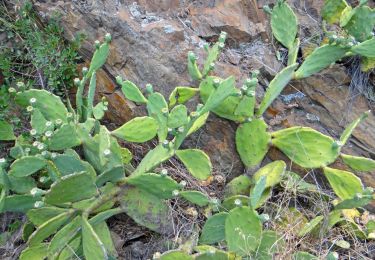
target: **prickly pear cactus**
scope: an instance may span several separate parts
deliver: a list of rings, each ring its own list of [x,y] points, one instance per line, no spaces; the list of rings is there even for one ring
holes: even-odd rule
[[[331,24],[340,22],[341,15],[345,8],[349,7],[346,1],[344,0],[324,0],[324,5],[321,11],[322,18],[326,21]]]
[[[246,123],[242,123],[237,129],[236,134],[236,147],[242,161],[246,167],[253,167],[257,165],[262,161],[268,150],[270,143],[271,139],[271,135],[267,131],[267,126],[265,122],[261,119],[255,119],[251,121]]]
[[[344,163],[354,170],[359,171],[370,171],[368,172],[375,170],[375,160],[373,160],[369,158],[354,156],[344,154],[340,153],[342,154],[340,155]]]
[[[372,34],[375,24],[375,19],[374,10],[367,6],[363,4],[363,5],[358,6],[350,11],[350,13],[346,16],[350,17],[345,24],[341,25],[348,33],[350,35],[354,36],[357,41],[362,42],[367,40],[374,35]]]
[[[272,144],[282,151],[285,154],[294,162],[299,165],[306,168],[316,168],[323,167],[335,161],[339,154],[340,147],[335,140],[312,129],[307,127],[293,127],[277,131],[272,133]]]
[[[277,40],[289,49],[292,49],[297,33],[298,28],[297,25],[297,18],[293,11],[289,6],[284,0],[278,0],[275,6],[272,11],[271,18],[271,25],[273,34]]]

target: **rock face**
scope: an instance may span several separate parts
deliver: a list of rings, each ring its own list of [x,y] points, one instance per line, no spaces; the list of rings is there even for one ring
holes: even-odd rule
[[[210,0],[204,1],[182,0],[84,0],[62,1],[44,0],[35,2],[35,7],[41,15],[46,17],[56,11],[62,14],[62,23],[67,39],[72,39],[79,31],[87,35],[81,54],[85,60],[89,60],[94,49],[93,43],[95,39],[100,39],[108,32],[112,34],[111,54],[103,71],[99,74],[98,97],[106,96],[110,104],[109,118],[120,125],[133,116],[139,114],[142,110],[134,104],[125,100],[113,80],[115,76],[119,75],[134,82],[142,88],[148,83],[152,83],[156,90],[168,95],[175,86],[194,86],[187,75],[186,64],[186,57],[189,50],[194,50],[201,58],[204,53],[202,47],[204,43],[215,41],[222,30],[228,33],[228,43],[217,67],[217,73],[222,76],[235,75],[239,85],[252,69],[260,69],[262,73],[261,86],[257,94],[263,95],[264,87],[283,66],[282,62],[276,59],[275,51],[279,49],[282,58],[285,51],[272,41],[266,16],[261,9],[264,4],[271,4],[275,1],[231,0]],[[336,65],[319,74],[301,81],[292,82],[279,99],[275,102],[266,117],[272,129],[295,125],[303,125],[311,127],[337,138],[346,124],[363,112],[372,108],[370,102],[362,95],[357,95],[353,91],[353,82],[344,65]],[[218,173],[233,176],[243,173],[244,169],[235,150],[234,142],[235,124],[212,116],[203,130],[199,132],[199,139],[188,140],[208,152]],[[323,1],[310,0],[302,1],[289,1],[296,11],[300,22],[300,30],[299,34],[302,39],[302,48],[308,47],[308,38],[321,33],[319,13]],[[355,132],[349,144],[345,148],[345,152],[375,158],[375,118],[373,114]],[[375,173],[361,174],[366,185],[375,186]],[[276,158],[280,157],[281,153],[272,153],[269,157]],[[369,84],[367,88],[374,87]]]

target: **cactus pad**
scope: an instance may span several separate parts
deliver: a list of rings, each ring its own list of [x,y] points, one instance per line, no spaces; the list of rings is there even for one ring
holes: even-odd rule
[[[22,251],[21,256],[20,254],[19,260],[31,260],[29,259],[37,260],[44,259],[45,257],[48,253],[48,244],[44,243],[42,243],[32,247],[28,247]]]
[[[280,238],[277,234],[277,233],[273,231],[268,230],[263,232],[262,233],[262,238],[256,253],[256,259],[266,260],[269,259],[273,259],[273,255],[278,251],[278,245],[280,242]]]
[[[129,121],[123,125],[119,128],[111,132],[111,134],[121,139],[131,142],[145,142],[154,138],[157,133],[158,129],[158,122],[154,118],[145,116],[146,117],[137,117]]]
[[[356,176],[353,173],[341,170],[325,167],[324,169],[324,173],[336,195],[343,200],[354,198],[357,193],[363,193],[363,186],[361,180]]]
[[[305,60],[299,68],[295,73],[295,78],[298,79],[305,78],[311,76],[311,75],[320,71],[336,61],[344,57],[348,50],[347,48],[342,47],[338,45],[323,45],[312,52]]]
[[[68,211],[68,209],[62,208],[53,207],[47,206],[49,207],[45,207],[34,209],[29,210],[27,213],[28,220],[32,222],[35,226],[40,226],[49,220],[59,215]]]
[[[232,251],[241,256],[246,256],[255,251],[260,243],[262,230],[262,225],[257,213],[253,210],[246,206],[238,207],[231,210],[225,221],[225,236],[227,243],[228,249]]]
[[[16,138],[13,132],[13,126],[5,121],[0,120],[0,140],[3,141],[8,141],[15,140]]]
[[[169,176],[162,176],[158,174],[152,173],[143,173],[141,174],[133,175],[127,179],[127,183],[138,188],[139,189],[145,192],[148,192],[158,198],[163,199],[168,199],[173,198],[173,190],[179,190],[180,188],[179,184]]]
[[[375,25],[375,19],[374,10],[367,6],[363,5],[357,7],[350,11],[350,18],[347,23],[343,27],[348,33],[350,35],[354,36],[357,41],[362,42],[368,40],[372,36],[372,32]]]
[[[139,189],[129,187],[125,192],[121,199],[121,203],[122,207],[126,213],[128,215],[137,223],[159,233],[167,233],[172,229],[171,222],[170,213],[167,205],[164,201],[149,193]]]
[[[92,177],[90,173],[85,172],[81,172],[62,177],[61,179],[52,185],[50,190],[46,193],[45,198],[45,202],[52,205],[57,205],[69,202],[74,202],[90,198],[97,195],[97,190]],[[81,192],[76,192],[79,190]]]
[[[196,178],[200,180],[204,180],[208,178],[211,174],[212,169],[212,165],[210,160],[206,153],[205,154],[202,150],[196,149],[187,149],[183,150],[177,150],[176,152],[176,156],[177,156],[179,160],[181,160],[190,173]]]
[[[191,190],[193,191],[182,191],[179,193],[181,197],[188,201],[201,207],[207,206],[208,205],[210,201],[208,197],[204,194],[202,192]]]
[[[351,51],[362,56],[368,57],[371,58],[375,58],[375,38],[373,37],[372,39],[368,40],[365,41],[351,48]]]
[[[49,150],[55,151],[62,150],[63,150],[77,146],[81,144],[81,140],[78,137],[77,131],[75,126],[71,124],[63,124],[60,129],[56,130],[53,134],[48,144]]]
[[[367,111],[360,116],[346,127],[340,138],[341,145],[344,145],[348,140],[354,130],[361,122],[367,118],[370,111]]]
[[[168,119],[168,127],[174,129],[172,128],[177,128],[184,125],[188,123],[188,118],[187,111],[188,113],[186,106],[182,105],[177,105],[171,110]]]
[[[231,196],[238,195],[248,195],[250,191],[250,187],[252,183],[250,178],[246,175],[241,175],[237,177],[236,177],[229,182],[226,186],[224,191],[224,195],[226,198]]]
[[[224,199],[224,200],[220,206],[221,211],[222,210],[229,211],[236,207],[235,201],[237,200],[240,201],[241,205],[249,205],[250,199],[248,196],[240,195],[236,195],[229,197]]]
[[[297,25],[297,18],[293,11],[286,2],[282,1],[278,1],[278,2],[275,6],[272,11],[271,18],[271,22],[272,32],[276,39],[283,45],[289,49],[291,49],[295,40],[297,33],[298,28]]]
[[[92,73],[93,73],[99,69],[103,66],[109,54],[109,46],[108,42],[105,42],[99,46],[100,47],[96,49],[91,60],[91,61],[87,77],[91,77]]]
[[[199,69],[196,61],[197,59],[194,53],[193,52],[189,52],[188,55],[188,70],[189,74],[193,80],[198,80],[202,78],[202,75]]]
[[[67,121],[67,114],[68,112],[65,106],[59,97],[45,90],[32,89],[21,93],[18,93],[15,100],[17,104],[22,105],[20,106],[26,107],[30,105],[30,100],[35,97],[35,102],[31,104],[33,107],[38,109],[43,114],[46,120],[53,121],[60,119],[63,123]]]
[[[207,112],[201,115],[195,120],[193,124],[190,128],[187,134],[187,136],[193,133],[203,126],[205,123],[209,115],[209,112]]]
[[[168,106],[163,96],[159,93],[152,93],[148,98],[147,106],[148,114],[155,119],[156,119],[159,125],[158,133],[159,141],[164,141],[167,136],[168,133],[167,120],[168,122]],[[166,109],[167,113],[162,113]]]
[[[170,149],[169,147],[165,147],[161,144],[157,146],[152,150],[148,152],[136,169],[132,174],[137,174],[146,172],[150,172],[152,170],[158,165],[168,159],[174,154],[174,150]]]
[[[223,241],[225,238],[225,223],[226,219],[229,214],[225,212],[221,212],[214,215],[208,218],[205,223],[203,227],[199,241],[200,244],[214,244]]]
[[[332,24],[340,22],[340,20],[343,10],[348,7],[348,5],[345,0],[324,0],[324,5],[321,11],[321,15],[324,20],[328,22],[326,23]]]
[[[44,133],[47,127],[46,126],[47,121],[39,109],[35,108],[32,113],[31,120],[31,124],[32,128],[36,130],[37,134],[41,134]]]
[[[82,218],[82,242],[84,255],[86,259],[108,259],[108,257],[107,252],[103,243],[100,239],[98,235],[96,233],[94,229],[87,220],[88,219]]]
[[[261,168],[253,175],[254,183],[256,183],[260,180],[262,176],[266,176],[266,181],[265,188],[271,187],[277,184],[281,181],[281,177],[284,173],[286,168],[286,165],[284,161],[279,160],[268,164]]]
[[[267,131],[267,124],[261,119],[255,119],[248,123],[243,123],[237,128],[236,133],[236,147],[242,161],[246,167],[253,167],[257,165],[262,161],[268,150],[271,139],[270,135]]]
[[[344,163],[354,170],[359,171],[368,171],[370,172],[375,170],[375,160],[369,159],[371,158],[360,157],[343,154],[341,154],[341,158],[343,159]]]
[[[299,232],[298,235],[300,237],[304,236],[311,232],[323,219],[325,217],[321,216],[317,216],[309,222],[305,224]]]
[[[293,127],[281,130],[272,133],[272,144],[282,151],[285,154],[294,162],[299,165],[306,168],[317,168],[325,166],[335,161],[339,154],[339,147],[335,146],[335,142],[331,137],[324,135],[313,129],[306,127]]]
[[[293,44],[292,49],[291,47],[288,51],[288,61],[287,66],[290,66],[296,63],[297,61],[298,55],[300,44],[300,39],[298,38],[296,38]]]
[[[266,188],[267,175],[263,175],[265,176],[261,176],[259,180],[255,183],[254,187],[251,189],[250,198],[250,206],[254,209],[256,209],[259,204],[260,200],[261,202],[262,195]]]
[[[28,176],[40,170],[46,166],[46,160],[43,159],[35,156],[26,156],[16,160],[11,164],[9,174],[15,177],[23,177]]]
[[[161,255],[160,260],[193,260],[196,259],[186,253],[182,251],[175,250],[171,250],[166,252]],[[156,259],[155,257],[154,259]]]
[[[199,89],[195,88],[188,87],[184,87],[180,86],[182,87],[176,87],[172,92],[169,97],[169,107],[172,107],[176,105],[177,104],[183,104],[189,100],[196,95],[199,91]]]
[[[5,197],[3,203],[4,203],[2,209],[0,206],[0,213],[7,212],[20,212],[25,213],[30,209],[34,208],[34,206],[35,202],[39,201],[42,199],[38,196],[26,195],[11,195]]]
[[[147,103],[147,100],[143,95],[139,88],[132,82],[127,80],[128,81],[122,81],[122,80],[119,76],[117,79],[116,77],[117,83],[121,85],[121,89],[126,98],[134,102],[141,103]]]

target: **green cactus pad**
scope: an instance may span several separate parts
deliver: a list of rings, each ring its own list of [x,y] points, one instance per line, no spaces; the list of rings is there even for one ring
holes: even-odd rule
[[[188,113],[186,106],[182,105],[177,105],[171,110],[168,119],[168,124],[167,124],[169,128],[178,128],[178,127],[186,125],[188,122],[188,118],[187,111]]]
[[[360,157],[343,154],[340,155],[346,165],[347,165],[354,170],[359,171],[368,171],[370,172],[375,170],[375,160],[369,159],[371,158]]]
[[[341,14],[340,21],[340,27],[344,27],[350,20],[353,15],[354,15],[355,11],[356,10],[352,8],[352,7],[348,5],[342,12]]]
[[[345,0],[324,0],[324,5],[321,11],[321,15],[322,17],[327,23],[332,24],[340,22],[341,15],[344,10],[344,9],[348,7],[348,5]]]
[[[375,25],[375,19],[374,10],[373,10],[368,6],[363,5],[355,8],[351,11],[350,18],[347,23],[343,26],[344,28],[348,33],[350,35],[354,36],[357,41],[362,42],[367,40],[372,36],[372,32]]]
[[[210,201],[208,197],[204,194],[201,192],[191,190],[193,191],[182,191],[179,193],[181,197],[188,201],[201,207],[207,206],[208,205]]]
[[[144,226],[156,232],[164,234],[165,233],[169,233],[172,227],[171,220],[171,216],[167,205],[164,200],[162,200],[152,194],[136,188],[129,187],[121,198],[121,203],[122,207],[126,213],[128,215],[136,222],[140,225]]]
[[[95,106],[93,109],[93,115],[95,119],[100,120],[104,117],[105,113],[105,112],[107,108],[103,103],[104,102],[101,102],[96,105]]]
[[[278,184],[281,180],[281,176],[285,173],[286,165],[284,161],[279,160],[268,164],[261,168],[255,173],[253,177],[254,183],[256,183],[260,180],[262,176],[266,176],[266,183],[265,188],[271,187]]]
[[[375,38],[371,38],[373,39],[367,40],[351,48],[351,51],[359,55],[372,58],[375,58]]]
[[[61,179],[52,185],[50,190],[45,194],[45,202],[52,205],[57,205],[69,202],[74,202],[90,198],[97,195],[97,189],[93,179],[90,173],[85,172],[81,172],[62,177]],[[77,192],[78,189],[81,192]]]
[[[261,238],[262,229],[262,225],[257,213],[249,207],[244,206],[242,207],[238,207],[231,210],[225,221],[225,236],[227,243],[228,249],[232,251],[241,256],[245,256],[256,250],[260,242]]]
[[[250,199],[248,196],[240,195],[236,195],[229,197],[225,198],[220,206],[220,210],[230,211],[231,210],[236,207],[235,201],[238,200],[242,203],[240,204],[245,206],[249,205]]]
[[[323,169],[324,173],[336,195],[343,200],[354,198],[358,192],[360,195],[363,191],[363,186],[360,178],[354,175],[353,173],[341,170],[326,167]]]
[[[172,92],[169,97],[169,107],[172,107],[176,105],[177,104],[183,104],[189,100],[196,95],[199,91],[200,90],[196,88],[179,86],[180,87],[176,87]]]
[[[297,61],[298,55],[300,44],[300,39],[298,38],[296,38],[293,44],[292,49],[291,47],[288,51],[288,61],[287,66],[290,66],[296,63]]]
[[[159,141],[164,141],[167,136],[168,132],[167,122],[168,120],[168,106],[163,96],[159,93],[152,93],[148,98],[147,106],[148,114],[152,117],[158,121],[159,127],[158,133]],[[166,110],[167,112],[165,115],[162,111],[162,110]]]
[[[126,81],[118,80],[121,78],[116,78],[118,79],[117,84],[118,82],[121,86],[122,93],[124,94],[126,98],[134,102],[141,103],[147,103],[147,100],[142,93],[138,87],[132,82],[128,80]]]
[[[96,176],[95,170],[93,168],[90,164],[86,162],[81,160],[75,156],[71,155],[63,154],[59,154],[55,156],[57,157],[52,158],[52,160],[55,166],[61,174],[63,176],[75,173],[76,172],[80,172],[84,171],[91,172],[93,176]]]
[[[216,109],[220,108],[226,109],[226,103],[224,102],[229,102],[229,106],[232,106],[233,101],[229,100],[229,101],[226,100],[230,95],[236,93],[235,84],[235,80],[233,76],[231,76],[224,80],[219,80],[219,84],[216,90],[214,87],[214,81],[215,79],[211,77],[207,78],[207,81],[202,82],[200,86],[201,96],[202,99],[205,103],[205,105],[200,112],[203,113],[207,112],[212,111],[216,113],[221,116]],[[226,114],[231,114],[232,109],[231,111],[226,111]],[[234,108],[238,106],[239,98],[237,102]],[[209,88],[213,88],[212,92]]]
[[[353,221],[355,220],[347,219],[343,219],[337,224],[339,225],[347,232],[351,235],[352,235],[362,240],[366,239],[367,237],[365,233],[362,229],[358,224]]]
[[[68,245],[68,244],[78,232],[80,229],[82,224],[82,220],[80,216],[77,216],[70,222],[62,228],[55,234],[50,243],[48,247],[48,255],[52,257],[56,257],[56,255],[60,253],[63,248]]]
[[[253,117],[254,113],[255,103],[256,105],[256,99],[255,95],[250,97],[251,96],[243,95],[240,100],[234,112],[235,116],[244,117],[249,117],[247,118]]]
[[[260,201],[261,201],[262,195],[266,188],[267,180],[267,175],[262,175],[251,190],[250,195],[250,206],[254,209],[256,209]]]
[[[0,213],[9,212],[18,212],[25,213],[29,210],[33,208],[34,208],[35,201],[36,202],[41,200],[41,197],[29,195],[13,195],[9,196],[6,196],[4,199],[3,203],[4,203],[2,208],[0,208]]]
[[[160,260],[194,260],[194,258],[186,253],[182,251],[175,250],[171,250],[166,252],[161,255]]]
[[[41,134],[44,133],[47,127],[46,126],[47,121],[40,110],[36,108],[34,108],[32,113],[31,120],[31,124],[32,128],[36,130],[37,134]]]
[[[294,253],[292,257],[293,260],[318,260],[319,258],[307,252],[301,251],[297,251],[299,252]]]
[[[211,252],[210,251],[203,253],[200,254],[195,257],[195,260],[234,260],[241,259],[239,258],[234,258],[236,257],[234,253],[225,251],[219,250],[216,249]]]
[[[225,223],[226,219],[229,214],[225,212],[221,212],[214,215],[208,218],[205,223],[203,227],[199,241],[200,244],[214,244],[223,241],[225,238]]]
[[[226,186],[224,191],[224,195],[226,198],[229,197],[236,195],[248,195],[250,191],[250,188],[252,183],[250,178],[246,175],[241,175],[237,177],[236,177],[229,182]]]
[[[93,228],[87,220],[88,219],[82,218],[82,242],[84,255],[86,259],[100,260],[103,259],[107,260],[108,258],[107,252],[103,243],[98,236]]]
[[[91,77],[92,73],[93,73],[99,69],[103,66],[109,54],[109,44],[106,42],[102,43],[99,48],[95,50],[95,51],[91,60],[91,61],[88,73],[87,72],[87,77]]]
[[[26,107],[30,105],[30,100],[35,97],[35,103],[31,105],[41,111],[46,120],[53,121],[60,119],[63,123],[67,121],[67,114],[68,112],[65,106],[62,102],[60,98],[45,90],[32,89],[21,93],[18,93],[15,100],[17,104],[22,105],[20,106]]]
[[[38,227],[32,234],[29,238],[28,242],[29,246],[35,246],[42,242],[47,238],[58,230],[58,229],[69,221],[74,212],[74,210],[71,210],[64,212],[50,219]]]
[[[184,150],[177,150],[176,152],[176,156],[177,156],[179,160],[181,160],[190,173],[196,178],[200,180],[206,180],[211,174],[212,169],[212,165],[208,155],[201,150],[197,149],[186,149]]]
[[[353,209],[363,207],[370,203],[375,198],[373,197],[374,195],[373,191],[370,187],[369,189],[365,189],[362,194],[356,194],[356,196],[355,197],[351,199],[347,199],[342,201],[336,205],[335,206],[335,210],[346,209]]]
[[[180,188],[179,184],[169,176],[162,176],[158,174],[152,173],[140,173],[142,174],[133,175],[128,178],[127,181],[128,184],[132,185],[145,192],[148,192],[158,198],[163,199],[168,199],[173,198],[173,190],[179,190]]]
[[[16,139],[16,138],[13,131],[13,126],[5,121],[0,120],[0,140],[3,141],[11,141]]]
[[[9,189],[17,193],[23,194],[24,193],[29,193],[31,189],[32,189],[37,186],[35,181],[33,177],[32,176],[20,177],[15,177],[11,175],[8,176],[9,184]]]
[[[28,220],[32,222],[35,226],[40,226],[49,220],[59,215],[68,211],[68,209],[48,206],[49,207],[45,207],[34,209],[29,210],[27,213]]]
[[[16,160],[11,164],[9,173],[8,174],[13,176],[14,177],[23,177],[31,175],[36,172],[42,169],[46,166],[46,160],[35,156],[26,156]]]
[[[209,112],[206,112],[198,117],[190,128],[187,134],[187,136],[193,133],[199,129],[205,124],[207,119],[209,115]]]
[[[61,128],[54,132],[48,144],[49,150],[55,151],[62,150],[63,150],[77,146],[81,144],[81,140],[78,137],[77,131],[75,126],[71,124],[65,124],[61,126]]]
[[[269,230],[262,232],[262,236],[260,244],[257,250],[255,258],[261,260],[271,260],[273,259],[273,255],[278,252],[278,246],[280,239],[276,232]]]
[[[361,71],[365,72],[369,72],[371,70],[375,68],[375,58],[373,58],[361,57]]]
[[[45,259],[45,258],[48,253],[48,244],[46,243],[41,243],[41,244],[31,247],[27,247],[27,248],[23,250],[19,258],[19,260],[31,260],[29,259],[36,260],[41,260]]]
[[[298,23],[297,18],[293,11],[286,2],[282,1],[278,1],[278,2],[272,10],[271,21],[272,32],[276,39],[283,45],[289,49],[291,49],[295,40],[297,34],[298,28]]]
[[[293,77],[295,69],[297,68],[298,64],[294,64],[289,66],[280,71],[270,83],[267,89],[259,108],[256,114],[259,116],[261,116],[275,99],[276,99],[285,87]]]
[[[245,118],[243,116],[235,115],[236,108],[240,102],[240,98],[238,97],[230,96],[222,100],[216,104],[216,102],[213,107],[214,107],[212,111],[219,116],[230,120],[242,122]],[[207,77],[201,82],[199,87],[200,91],[200,96],[203,102],[206,104],[210,96],[215,90],[213,83],[214,80],[218,80],[223,83],[223,80],[217,77],[210,76]],[[225,81],[228,83],[226,86],[231,89],[230,92],[234,92],[235,88],[234,87],[234,78],[229,78]],[[214,102],[214,98],[211,98],[212,102]],[[217,104],[221,104],[218,107]],[[229,85],[232,84],[232,87]]]
[[[188,55],[188,70],[189,74],[193,80],[200,80],[202,77],[202,75],[200,71],[196,62],[196,58],[194,53],[193,52],[189,52]]]
[[[82,238],[81,234],[78,234],[75,238],[70,241],[67,246],[63,249],[59,255],[59,260],[67,260],[74,259],[74,256],[75,258],[77,254],[83,256],[83,252],[81,241],[82,243]]]
[[[161,144],[157,146],[146,154],[146,155],[136,169],[132,174],[137,174],[152,171],[156,166],[165,161],[169,159],[174,154],[174,150],[170,149],[171,148],[166,148]]]
[[[348,140],[351,135],[356,127],[364,120],[367,118],[370,111],[367,111],[360,116],[346,127],[340,138],[341,145],[344,145]]]
[[[330,137],[322,134],[314,129],[306,127],[293,127],[281,130],[272,133],[272,144],[282,151],[285,154],[294,162],[299,165],[306,168],[317,168],[325,166],[335,161],[339,154],[339,148],[334,145],[335,141]]]
[[[298,235],[300,237],[307,235],[309,233],[323,220],[324,216],[317,216],[309,222],[305,224],[299,232]]]
[[[100,240],[103,244],[106,250],[109,257],[109,259],[117,259],[118,255],[113,242],[110,231],[106,222],[103,221],[103,222],[97,224],[93,226],[95,232],[98,236]]]
[[[124,169],[122,165],[115,167],[109,169],[98,175],[96,181],[96,185],[100,187],[101,186],[108,182],[110,182],[114,183],[119,180],[124,178],[125,176],[125,174]]]
[[[349,49],[342,47],[338,45],[323,45],[312,52],[305,60],[299,68],[295,73],[295,78],[298,79],[309,77],[313,74],[318,72],[327,67],[331,64],[344,57]]]
[[[145,142],[150,140],[156,136],[158,129],[158,122],[154,118],[145,116],[146,117],[137,117],[129,121],[123,125],[119,128],[111,132],[111,134],[121,139],[131,142]]]
[[[253,167],[261,163],[268,150],[271,139],[271,135],[267,131],[267,124],[261,119],[255,119],[248,123],[243,123],[237,128],[236,133],[236,147],[242,161],[246,167]]]

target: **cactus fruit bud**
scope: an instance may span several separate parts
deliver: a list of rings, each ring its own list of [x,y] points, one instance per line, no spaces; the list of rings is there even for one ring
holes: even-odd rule
[[[32,112],[33,111],[33,107],[31,106],[27,106],[26,110],[28,111],[26,112]]]
[[[209,69],[210,71],[214,70],[215,66],[215,64],[213,61],[211,64],[210,62]]]
[[[183,126],[182,126],[178,128],[178,132],[181,133],[183,133],[185,129],[184,128]]]
[[[118,75],[118,77],[117,75],[115,79],[117,84],[121,84],[123,81],[121,77],[121,76]]]
[[[11,86],[8,90],[9,93],[15,93],[16,91],[16,89],[12,87]]]
[[[34,207],[36,208],[40,208],[44,206],[44,202],[42,201],[37,201],[34,203]]]
[[[332,147],[333,149],[337,149],[341,147],[342,145],[343,144],[339,141],[336,141],[332,143]]]
[[[52,136],[52,131],[46,131],[45,134],[46,137],[48,138]]]
[[[87,67],[83,67],[82,70],[82,74],[85,76],[88,72],[88,68]]]
[[[339,259],[339,254],[336,252],[332,252],[331,254],[335,259]]]
[[[108,32],[105,36],[105,40],[107,43],[111,42],[112,38],[111,34],[109,33]]]
[[[168,175],[168,170],[166,169],[162,169],[161,174],[161,176],[165,176],[164,177]]]
[[[111,151],[109,149],[105,149],[103,152],[104,155],[107,156],[111,154]]]
[[[66,118],[70,118],[74,115],[70,112],[68,112],[66,116],[68,117]]]
[[[213,83],[214,88],[218,88],[220,84],[220,80],[219,79],[215,79],[214,78]]]
[[[181,188],[187,187],[185,186],[187,185],[186,180],[185,182],[184,180],[179,183],[179,184]]]
[[[25,147],[25,152],[28,153],[32,150],[28,147],[26,149]]]
[[[62,120],[60,119],[56,119],[55,121],[56,125],[61,125],[62,124]]]
[[[53,152],[52,154],[51,152],[51,157],[54,158],[56,158],[57,154]]]
[[[259,70],[255,70],[251,72],[251,79],[255,79],[259,76],[260,72]]]
[[[248,95],[246,96],[253,97],[255,96],[255,91],[253,90],[249,90],[246,94]]]
[[[269,221],[270,218],[268,214],[261,214],[259,217],[260,219],[263,223]]]
[[[18,88],[22,88],[26,86],[25,85],[24,82],[20,82],[22,81],[16,83],[16,84]]]
[[[361,193],[356,193],[355,197],[358,199],[361,199],[363,197]]]
[[[98,40],[96,40],[94,44],[95,48],[98,49],[100,48],[100,41]]]
[[[241,92],[246,93],[246,92],[248,89],[249,88],[245,85],[242,85],[241,90]]]
[[[240,199],[236,199],[234,202],[235,205],[238,206],[242,206],[242,203]]]
[[[30,135],[32,135],[32,136],[36,135],[37,131],[35,129],[31,129],[30,131]]]
[[[195,62],[197,59],[197,58],[193,52],[191,51],[189,51],[188,56],[188,57],[191,62]]]
[[[169,110],[168,112],[168,108],[165,107],[161,109],[161,111],[164,115],[168,114]]]
[[[208,43],[204,43],[204,45],[203,46],[205,51],[208,52],[209,50],[209,44]]]
[[[80,84],[80,79],[79,78],[75,78],[74,81],[74,85],[78,87]]]
[[[152,94],[153,92],[153,86],[150,84],[146,84],[146,91],[148,94]]]
[[[176,197],[179,195],[179,191],[177,190],[173,190],[172,193],[173,196]]]
[[[40,150],[42,150],[46,147],[45,146],[43,143],[39,143],[37,147],[39,151]]]
[[[197,111],[200,111],[202,109],[204,105],[200,103],[199,103],[196,108]]]
[[[36,102],[36,98],[32,97],[34,98],[32,98],[29,100],[30,104],[34,104]]]
[[[194,118],[198,116],[198,113],[196,111],[192,111],[190,114],[191,117]]]
[[[39,143],[38,141],[34,141],[32,145],[32,146],[36,147],[40,144]]]
[[[39,196],[44,194],[47,192],[43,190],[36,187],[34,188],[33,188],[30,190],[30,194],[35,197],[35,196]]]
[[[48,127],[52,126],[52,122],[51,121],[47,121],[45,124],[46,127]]]
[[[47,151],[44,151],[40,154],[44,157],[47,157]]]
[[[221,41],[218,45],[218,46],[220,50],[224,48],[225,46],[226,45],[222,42]]]
[[[153,259],[154,260],[159,260],[161,257],[161,253],[160,252],[156,252],[155,254],[154,252]]]
[[[44,176],[43,176],[39,178],[39,182],[44,183],[45,183],[50,179],[48,177]]]
[[[0,163],[5,163],[6,162],[5,158],[0,158]]]
[[[368,187],[364,190],[367,191],[369,193],[373,193],[374,192],[374,188],[372,187]]]
[[[169,146],[169,141],[168,140],[164,140],[162,144],[164,148],[168,148]]]

